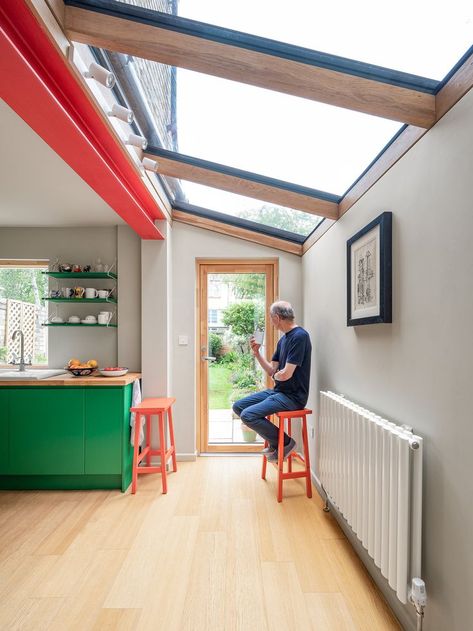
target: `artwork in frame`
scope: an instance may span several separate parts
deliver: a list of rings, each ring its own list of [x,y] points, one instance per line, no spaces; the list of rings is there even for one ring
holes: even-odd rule
[[[354,326],[377,323],[392,323],[392,212],[384,212],[372,221],[347,241],[347,326]]]

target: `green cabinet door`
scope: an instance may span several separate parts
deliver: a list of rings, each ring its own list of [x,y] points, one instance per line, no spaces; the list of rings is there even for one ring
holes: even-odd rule
[[[9,415],[9,391],[7,390],[0,389],[0,474],[4,474],[8,473],[9,455],[9,433],[8,429]]]
[[[10,465],[8,473],[30,475],[63,474],[84,474],[84,388],[42,387],[20,387],[10,390]]]
[[[123,388],[107,387],[88,387],[85,394],[85,416],[86,420],[85,429],[85,474],[122,474],[122,437],[123,415]]]

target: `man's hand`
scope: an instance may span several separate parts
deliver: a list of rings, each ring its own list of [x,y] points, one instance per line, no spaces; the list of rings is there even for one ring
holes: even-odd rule
[[[272,376],[273,380],[279,382],[284,381],[288,381],[293,376],[294,372],[297,367],[297,365],[290,363],[286,363],[283,369],[276,369]]]
[[[256,342],[254,337],[252,336],[250,339],[250,346],[254,356],[260,355],[259,354],[259,350],[261,346],[261,345]]]

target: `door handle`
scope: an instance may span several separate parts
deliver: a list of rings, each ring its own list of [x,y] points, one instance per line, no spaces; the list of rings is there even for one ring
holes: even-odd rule
[[[202,356],[201,359],[205,361],[215,361],[216,359],[216,357],[208,356]]]

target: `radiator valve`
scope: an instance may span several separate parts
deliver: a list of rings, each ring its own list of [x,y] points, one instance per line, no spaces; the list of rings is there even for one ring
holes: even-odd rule
[[[412,603],[418,607],[425,607],[427,602],[427,596],[426,592],[425,583],[421,578],[413,578],[411,585],[410,599]]]
[[[409,596],[410,601],[414,606],[416,611],[417,625],[417,631],[422,631],[423,627],[424,611],[427,601],[427,596],[425,586],[425,582],[420,578],[417,577],[412,579],[411,588]]]

